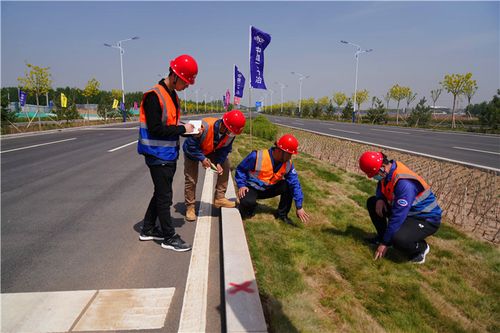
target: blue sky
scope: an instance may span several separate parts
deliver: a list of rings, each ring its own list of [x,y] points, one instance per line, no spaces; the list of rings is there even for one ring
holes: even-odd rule
[[[17,78],[24,75],[25,62],[50,67],[55,87],[66,86],[83,88],[88,80],[95,77],[107,91],[121,87],[119,51],[102,45],[135,36],[141,39],[125,43],[124,72],[126,91],[145,91],[157,82],[158,75],[168,72],[168,61],[179,54],[188,53],[197,59],[200,69],[196,85],[188,89],[187,97],[194,100],[194,90],[199,89],[200,101],[204,94],[217,98],[232,86],[233,64],[237,64],[248,80],[248,34],[250,24],[272,35],[272,40],[265,52],[265,80],[269,88],[274,90],[273,103],[280,102],[280,88],[275,82],[280,81],[288,85],[284,90],[284,100],[297,100],[299,93],[298,77],[289,72],[294,71],[311,76],[303,82],[302,98],[330,96],[337,91],[353,94],[355,72],[354,47],[341,44],[339,40],[347,40],[375,51],[360,55],[358,89],[368,89],[370,96],[382,97],[395,83],[411,87],[418,94],[416,102],[424,95],[430,102],[430,90],[438,87],[445,74],[472,72],[480,88],[472,102],[489,101],[500,86],[499,2],[117,2],[9,2],[1,1],[1,86],[17,86]],[[451,106],[451,95],[444,92],[437,104]],[[264,90],[253,90],[252,101],[262,98]],[[244,104],[248,103],[248,89],[245,89]]]

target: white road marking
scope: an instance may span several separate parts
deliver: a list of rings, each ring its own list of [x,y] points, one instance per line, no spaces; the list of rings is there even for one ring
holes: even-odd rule
[[[343,132],[347,133],[356,134],[361,134],[358,132],[350,131],[337,129],[331,128],[329,128],[330,130]]]
[[[398,151],[416,155],[421,156],[433,158],[439,160],[470,166],[493,171],[500,172],[500,169],[461,161],[428,154],[408,150],[380,144],[376,143],[359,140],[341,136],[324,133],[316,131],[309,130],[288,125],[280,125],[282,126],[296,129],[301,130],[320,135],[332,137],[345,140],[359,143],[388,149],[392,149]]]
[[[500,155],[500,153],[496,152],[487,151],[474,149],[462,147],[451,147],[455,149],[456,149],[472,151],[478,152],[491,154]]]
[[[3,151],[0,151],[0,154],[16,151],[21,150],[33,148],[42,146],[54,144],[69,141],[77,139],[75,138],[69,138],[71,139],[67,139],[50,142],[46,143],[33,145],[29,146],[12,149]]]
[[[89,128],[91,127],[84,129],[86,130],[136,130],[140,127],[135,127],[117,128],[108,127],[110,128],[103,127],[99,128]]]
[[[134,140],[134,141],[124,145],[108,150],[108,152],[113,152],[120,149],[136,143],[137,143],[137,140]]]
[[[411,134],[407,132],[394,131],[390,130],[376,129],[370,129],[373,131],[389,132],[391,133],[406,134]]]
[[[206,171],[200,207],[196,224],[196,228],[187,280],[183,299],[183,303],[178,332],[205,332],[206,326],[207,293],[208,285],[208,273],[210,242],[211,218],[213,194],[214,173]]]
[[[7,293],[1,294],[2,313],[1,331],[14,333],[23,332],[43,333],[50,332],[86,331],[140,329],[154,329],[163,328],[165,319],[176,288],[153,288],[150,289],[96,290],[20,293]]]

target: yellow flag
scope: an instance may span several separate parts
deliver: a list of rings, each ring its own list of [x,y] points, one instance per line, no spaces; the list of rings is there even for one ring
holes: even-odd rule
[[[115,109],[119,108],[118,107],[118,103],[120,102],[116,99],[113,100],[113,104],[112,108]]]
[[[67,97],[63,94],[65,93],[61,93],[61,106],[63,107],[67,107]]]

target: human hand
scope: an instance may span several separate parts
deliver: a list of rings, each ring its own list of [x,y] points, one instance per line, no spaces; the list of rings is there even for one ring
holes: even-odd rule
[[[205,158],[202,162],[202,164],[203,168],[207,169],[211,167],[211,161],[207,158]]]
[[[380,258],[384,257],[387,251],[387,246],[383,244],[380,244],[375,252],[374,260],[376,260]]]
[[[219,164],[216,165],[217,170],[215,171],[219,174],[217,175],[222,175],[223,171],[223,169],[221,165]]]
[[[204,130],[204,126],[202,124],[199,130],[199,133],[193,136],[196,138],[198,138],[202,136]]]
[[[244,197],[245,197],[246,193],[250,190],[249,189],[248,187],[241,187],[240,189],[239,187],[238,194],[238,198],[241,199]]]
[[[193,125],[190,123],[186,123],[183,125],[185,129],[185,133],[190,133],[194,131],[194,125]]]
[[[307,223],[309,219],[309,214],[307,214],[303,208],[299,208],[301,209],[297,209],[296,214],[299,219],[304,223]]]
[[[378,216],[383,217],[385,212],[387,211],[387,208],[385,203],[384,200],[378,200],[376,203],[375,211]]]

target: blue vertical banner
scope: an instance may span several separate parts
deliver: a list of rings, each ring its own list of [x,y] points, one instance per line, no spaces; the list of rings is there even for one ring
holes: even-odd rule
[[[226,98],[224,94],[222,97],[223,102],[223,106],[225,110],[227,107],[226,102]]]
[[[21,107],[24,107],[26,103],[27,93],[21,90],[19,90],[19,100]]]
[[[49,103],[49,110],[52,110],[54,105],[54,104],[53,100],[50,100]]]
[[[237,66],[235,66],[234,71],[234,80],[235,84],[234,91],[234,97],[237,97],[242,98],[243,96],[245,82],[245,78],[241,72],[239,71]]]
[[[264,50],[269,44],[271,40],[271,36],[268,34],[252,26],[251,25],[250,30],[250,84],[252,88],[259,89],[267,89],[264,80]]]

